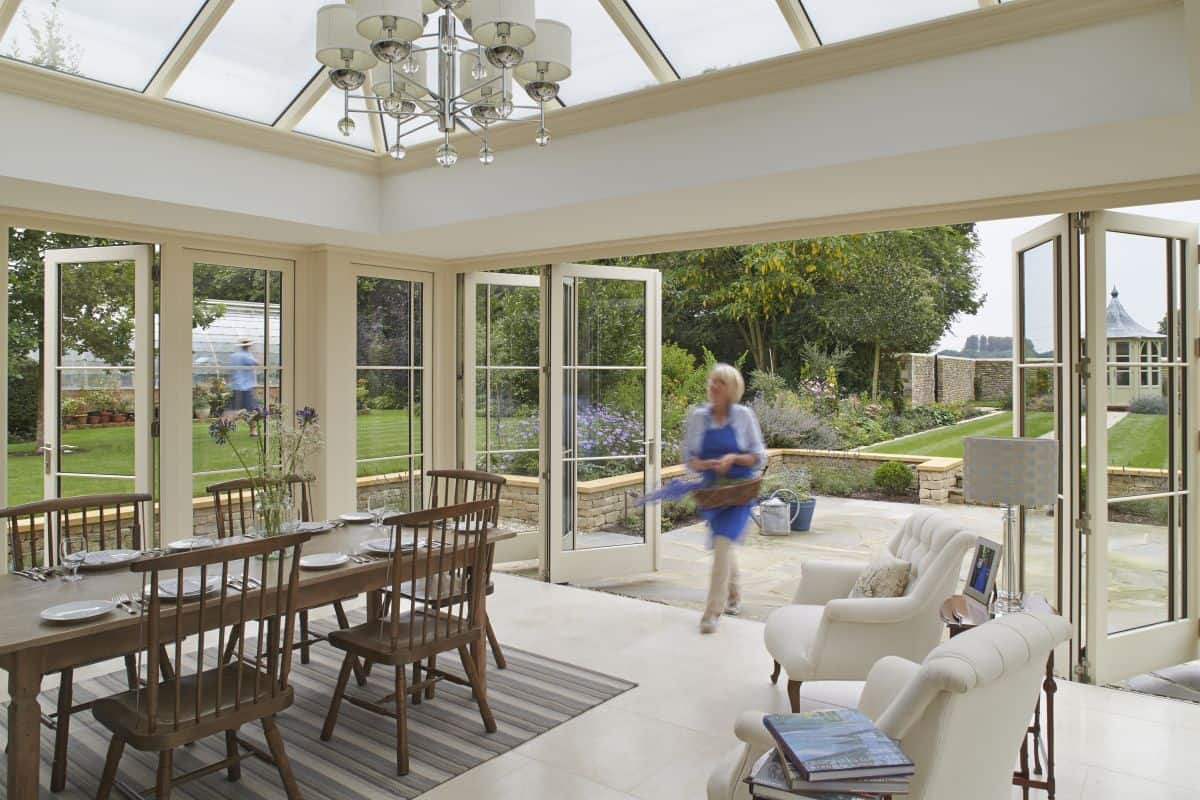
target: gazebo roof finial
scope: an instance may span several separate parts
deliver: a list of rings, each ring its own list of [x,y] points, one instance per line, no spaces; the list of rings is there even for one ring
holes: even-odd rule
[[[1113,299],[1117,298],[1119,294],[1118,290],[1115,284],[1111,290],[1110,295]]]

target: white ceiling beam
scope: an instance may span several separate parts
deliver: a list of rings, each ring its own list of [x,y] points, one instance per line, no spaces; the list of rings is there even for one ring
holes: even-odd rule
[[[386,140],[383,129],[383,114],[370,113],[368,114],[373,143],[375,153],[381,155],[387,152]],[[376,100],[369,80],[363,83],[362,94],[367,98],[366,105],[368,109],[374,107],[379,111],[379,105]]]
[[[624,0],[599,0],[600,4],[610,16],[619,29],[659,82],[664,83],[678,80],[678,75],[646,29]]]
[[[820,46],[820,40],[801,0],[777,0],[778,5],[794,35],[801,50]]]
[[[3,37],[16,15],[18,8],[21,4],[21,0],[0,0],[0,37]]]
[[[196,15],[156,73],[145,90],[146,95],[158,98],[165,97],[200,48],[232,5],[235,0],[206,0],[205,4]]]
[[[327,76],[329,71],[323,69],[318,75],[313,78],[297,96],[274,124],[274,128],[290,131],[302,120],[333,86]]]

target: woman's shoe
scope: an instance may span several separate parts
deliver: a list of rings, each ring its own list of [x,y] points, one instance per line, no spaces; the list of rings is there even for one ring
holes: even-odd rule
[[[711,634],[716,632],[717,628],[717,619],[705,616],[701,618],[700,629],[701,634]]]
[[[738,616],[741,612],[741,603],[740,598],[732,598],[727,601],[724,611],[725,614],[733,616]]]

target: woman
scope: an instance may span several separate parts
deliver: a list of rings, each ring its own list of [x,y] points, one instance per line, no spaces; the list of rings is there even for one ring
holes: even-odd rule
[[[683,460],[688,468],[709,478],[749,479],[755,477],[766,464],[767,457],[759,424],[752,411],[740,403],[744,390],[743,378],[737,369],[727,364],[718,364],[709,373],[707,385],[708,403],[692,410],[688,420],[683,448]],[[722,612],[735,615],[741,612],[736,560],[732,546],[740,539],[748,521],[753,501],[743,505],[701,510],[700,514],[709,524],[714,555],[708,598],[700,625],[701,634],[714,633]]]

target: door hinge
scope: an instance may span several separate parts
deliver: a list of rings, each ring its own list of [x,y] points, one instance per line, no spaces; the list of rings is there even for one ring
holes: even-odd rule
[[[161,263],[157,261],[154,262],[151,268],[151,272],[152,280],[157,283],[161,281]]]
[[[1195,357],[1200,358],[1200,336],[1195,341],[1195,346],[1194,350],[1195,354]]]
[[[1084,212],[1075,212],[1072,216],[1075,224],[1080,233],[1086,234],[1090,232],[1090,212],[1082,211]]]
[[[1074,520],[1074,528],[1079,531],[1082,536],[1089,536],[1092,532],[1090,512],[1081,512],[1078,517]]]

